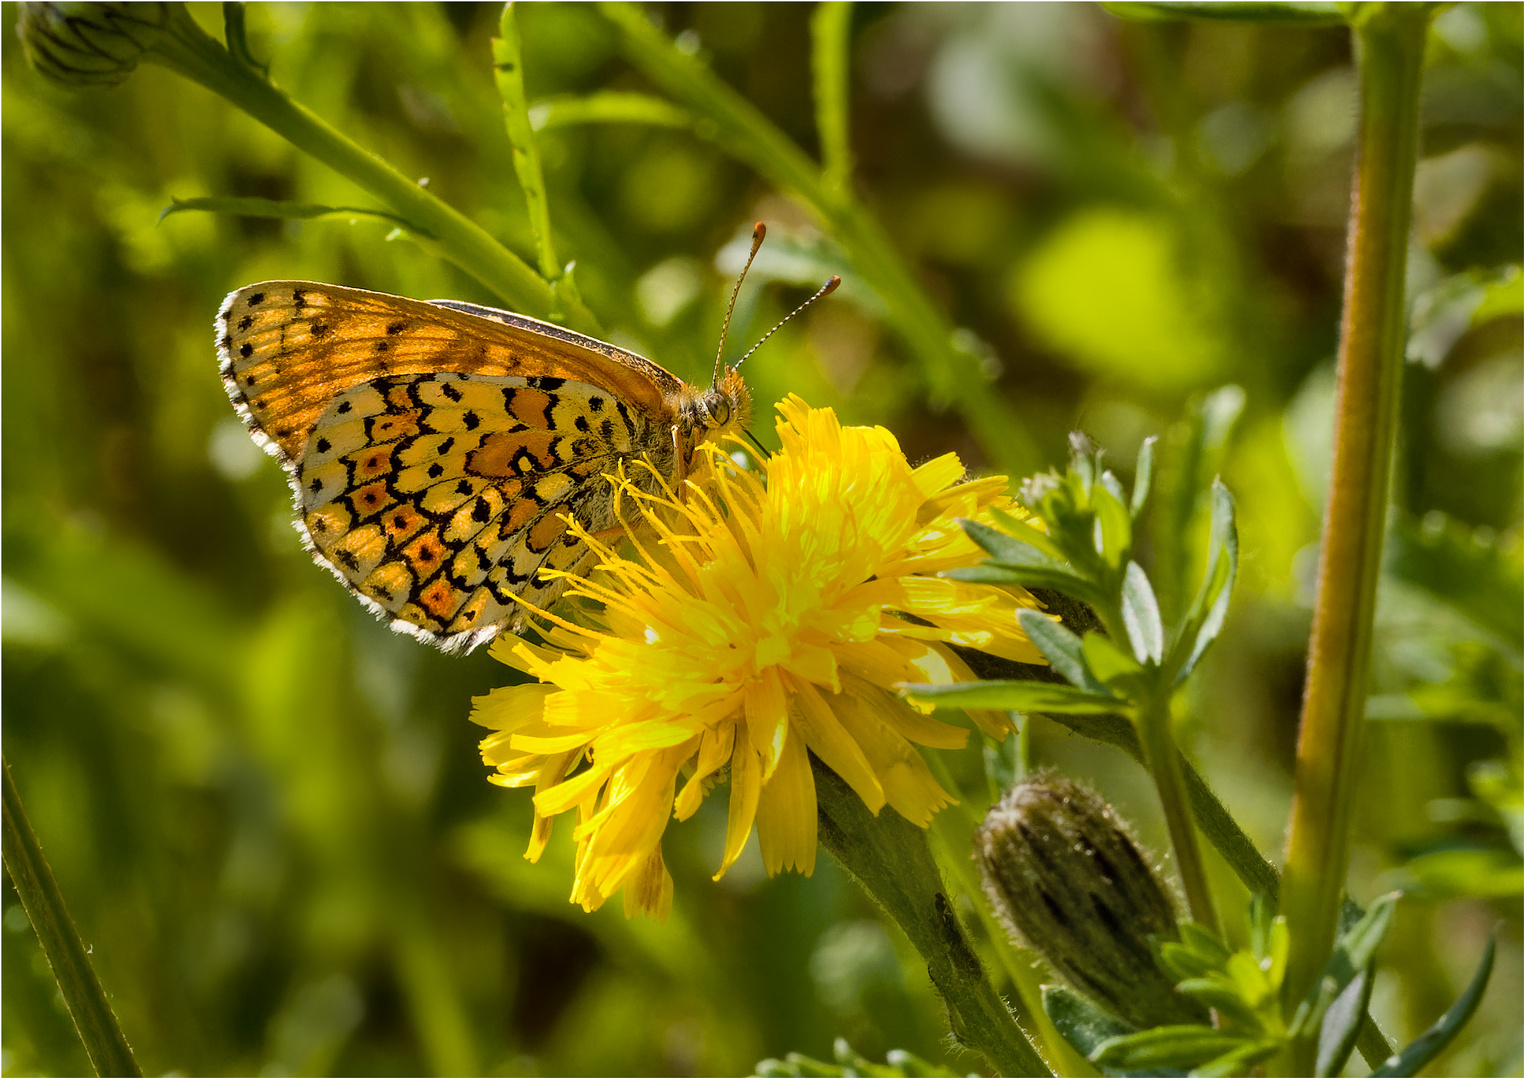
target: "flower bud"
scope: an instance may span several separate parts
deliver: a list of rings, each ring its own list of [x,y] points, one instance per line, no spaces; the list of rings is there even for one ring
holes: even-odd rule
[[[988,898],[1011,936],[1037,951],[1073,987],[1136,1028],[1206,1021],[1202,1008],[1175,990],[1174,981],[1157,965],[1151,939],[1177,939],[1175,911],[1170,897],[1111,808],[1096,794],[1054,772],[1045,772],[1008,791],[977,830],[975,852]]]
[[[147,51],[164,37],[173,14],[169,3],[27,3],[20,4],[18,31],[26,53],[34,68],[50,79],[70,86],[114,86],[126,79]]]

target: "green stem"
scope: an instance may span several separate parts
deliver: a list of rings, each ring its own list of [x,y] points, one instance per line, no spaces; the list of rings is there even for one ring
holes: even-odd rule
[[[500,19],[498,36],[492,42],[495,79],[503,104],[506,129],[511,145],[513,164],[525,197],[532,231],[536,239],[540,276],[547,281],[554,281],[562,272],[554,251],[542,166],[531,126],[523,81],[522,51],[513,2],[505,3]]]
[[[0,770],[3,774],[3,860],[26,913],[32,925],[84,1047],[98,1076],[138,1076],[142,1075],[89,958],[89,954],[67,910],[64,900],[28,819],[11,776],[8,760],[0,760]]]
[[[823,165],[823,183],[827,190],[841,196],[846,193],[851,177],[851,158],[848,115],[849,77],[848,51],[852,6],[849,0],[823,0],[812,15],[812,66],[817,127]]]
[[[1177,865],[1193,920],[1219,936],[1221,931],[1190,811],[1183,770],[1183,759],[1176,745],[1172,729],[1168,691],[1154,690],[1140,711],[1139,724],[1145,763],[1153,778],[1163,811]]]
[[[948,1008],[951,1031],[960,1043],[983,1056],[999,1076],[1051,1076],[1042,1058],[1029,1043],[1005,1003],[993,989],[951,906],[924,832],[887,807],[876,817],[838,775],[811,757],[817,795],[819,836],[823,844],[894,920],[927,963],[929,976]]]
[[[1397,423],[1403,356],[1405,267],[1418,136],[1419,90],[1430,4],[1361,4],[1353,18],[1361,86],[1361,118],[1348,237],[1347,277],[1338,361],[1338,394],[1333,468],[1326,514],[1295,771],[1295,787],[1282,903],[1292,939],[1283,1002],[1291,1011],[1319,978],[1335,939],[1349,853],[1349,832],[1362,734],[1373,616],[1389,481],[1388,472]],[[1287,1065],[1295,1075],[1313,1068],[1315,1045],[1306,1039],[1295,1046]]]
[[[197,25],[182,8],[171,26],[169,39],[156,45],[146,56],[221,96],[296,146],[382,200],[437,246],[442,254],[517,310],[538,317],[548,317],[558,305],[551,286],[530,267],[478,225],[410,179],[379,156],[363,148],[243,64]],[[584,332],[597,333],[597,322],[584,306],[565,302],[569,324]]]
[[[1004,396],[995,392],[979,357],[957,346],[955,331],[908,268],[886,232],[847,186],[833,187],[819,167],[752,104],[692,56],[678,49],[651,21],[642,8],[622,1],[600,4],[605,15],[621,31],[626,56],[652,80],[684,104],[703,122],[699,128],[727,153],[745,163],[778,188],[796,194],[842,246],[858,278],[871,287],[884,303],[888,318],[922,367],[922,377],[937,399],[953,402],[996,465],[1014,475],[1026,475],[1041,464],[1038,450]]]

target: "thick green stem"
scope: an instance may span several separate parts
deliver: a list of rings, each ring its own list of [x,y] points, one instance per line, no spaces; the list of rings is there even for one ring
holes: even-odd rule
[[[1168,693],[1155,692],[1138,719],[1146,764],[1153,777],[1164,815],[1192,919],[1217,935],[1221,933],[1217,915],[1190,810],[1181,758],[1172,732]]]
[[[1317,980],[1334,943],[1349,854],[1349,831],[1362,734],[1373,615],[1403,360],[1405,266],[1418,135],[1418,109],[1422,61],[1431,5],[1371,4],[1354,15],[1361,89],[1361,118],[1348,237],[1347,277],[1338,361],[1338,395],[1333,470],[1325,518],[1307,676],[1297,751],[1294,798],[1281,906],[1289,921],[1291,950],[1284,988],[1286,1008],[1294,1008]],[[1316,1047],[1307,1040],[1294,1047],[1287,1067],[1295,1074],[1311,1070]]]
[[[63,999],[98,1076],[138,1076],[142,1075],[65,905],[64,900],[27,817],[12,779],[7,759],[0,766],[3,777],[3,861],[53,973]]]
[[[548,317],[558,305],[551,286],[530,267],[479,226],[397,170],[383,158],[363,148],[242,63],[196,25],[186,13],[174,22],[171,38],[146,56],[220,95],[304,151],[384,201],[452,261],[517,310],[533,316]],[[594,334],[598,325],[586,308],[561,298],[570,325]]]
[[[983,1056],[999,1076],[1052,1076],[1036,1049],[1030,1045],[1007,1006],[992,987],[951,906],[924,832],[887,807],[876,817],[838,775],[812,758],[821,842],[896,922],[928,965],[928,975],[947,1006],[951,1029],[958,1042]]]

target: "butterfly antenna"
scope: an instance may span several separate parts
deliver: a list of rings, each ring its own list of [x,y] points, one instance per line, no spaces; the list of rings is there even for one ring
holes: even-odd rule
[[[717,387],[722,369],[722,355],[729,326],[742,283],[766,235],[766,227],[762,221],[755,223],[750,252],[733,288],[720,336],[712,381],[712,388]]]
[[[742,433],[761,454],[760,461],[769,459],[773,455],[749,430]]]
[[[776,324],[750,349],[732,366],[732,370],[739,368],[742,363],[755,352],[778,330],[786,323],[816,301],[832,293],[841,284],[841,278],[835,274],[814,294],[783,319]]]

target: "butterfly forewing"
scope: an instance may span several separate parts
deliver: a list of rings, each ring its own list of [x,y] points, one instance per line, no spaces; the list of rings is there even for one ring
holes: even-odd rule
[[[449,372],[491,375],[531,375],[572,380],[601,387],[629,407],[656,416],[667,415],[683,384],[665,370],[634,354],[555,326],[509,313],[468,305],[438,304],[312,282],[280,281],[248,286],[229,295],[219,313],[217,329],[223,379],[233,401],[257,438],[286,461],[297,459],[315,423],[338,393],[381,376]]]
[[[217,322],[224,383],[257,440],[286,464],[296,496],[299,523],[315,557],[392,625],[448,649],[470,648],[524,617],[516,597],[542,609],[562,591],[562,580],[540,578],[541,570],[583,571],[593,554],[568,531],[568,516],[593,533],[616,528],[607,477],[642,456],[663,476],[672,475],[674,402],[683,385],[663,369],[618,348],[516,315],[464,305],[434,304],[308,282],[272,282],[243,288],[228,298]],[[626,470],[642,486],[658,484],[649,469]]]

